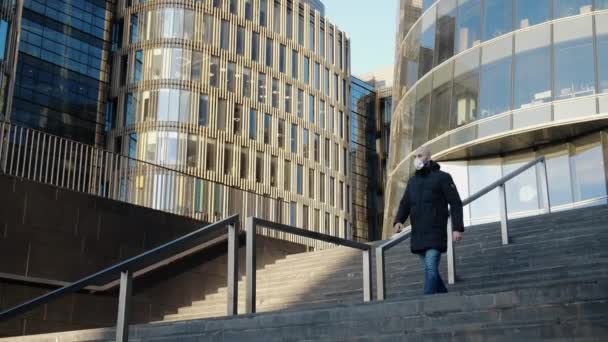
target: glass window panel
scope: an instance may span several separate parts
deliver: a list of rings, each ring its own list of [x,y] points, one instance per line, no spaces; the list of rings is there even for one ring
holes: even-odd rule
[[[243,76],[242,80],[243,84],[243,96],[246,97],[251,97],[251,69],[244,67],[243,70]]]
[[[309,78],[310,74],[309,65],[310,61],[309,57],[305,56],[304,56],[303,75],[304,80],[303,78],[304,83],[308,85],[309,83]]]
[[[422,11],[423,13],[434,4],[438,0],[422,0]]]
[[[298,88],[297,103],[297,116],[300,118],[302,118],[304,109],[303,110],[304,104],[303,105],[304,100],[304,94],[303,90],[299,89]]]
[[[314,136],[313,146],[314,154],[314,160],[315,162],[319,162],[320,144],[320,138],[319,134],[315,133]]]
[[[286,113],[291,113],[292,93],[292,86],[289,84],[285,84],[284,103],[284,109]]]
[[[305,44],[304,43],[304,17],[302,11],[300,11],[298,18],[298,43],[301,45]]]
[[[309,95],[308,108],[308,121],[312,123],[316,122],[315,121],[315,105],[314,107],[315,100],[313,95]]]
[[[280,2],[276,1],[274,1],[273,16],[273,28],[274,32],[279,33],[280,33],[280,27],[281,21],[280,23],[281,13],[281,9]]]
[[[518,111],[513,113],[513,129],[523,128],[540,124],[547,123],[551,121],[551,106],[537,106],[535,107]]]
[[[252,32],[251,51],[251,57],[252,61],[259,61],[259,33],[256,32]]]
[[[216,124],[218,130],[225,131],[226,129],[227,103],[226,99],[219,98],[218,102],[217,120]]]
[[[179,122],[187,123],[190,122],[190,107],[191,93],[188,91],[179,91],[179,119],[178,117]]]
[[[319,121],[318,119],[319,126],[321,129],[325,129],[325,103],[323,100],[319,100]]]
[[[489,45],[484,46],[482,50],[482,62],[480,80],[479,109],[479,119],[485,118],[502,113],[510,109],[511,105],[512,93],[512,36],[501,39]]]
[[[489,159],[485,160],[472,161],[469,165],[469,193],[474,194],[501,177],[501,163],[500,159]],[[473,222],[477,223],[497,219],[499,214],[499,205],[498,190],[495,189],[478,200],[471,203],[471,217]]]
[[[284,168],[283,179],[284,183],[283,186],[284,190],[289,191],[291,190],[291,171],[292,173],[291,166],[291,162],[287,160],[285,160],[284,164]]]
[[[308,31],[309,33],[309,43],[308,48],[313,51],[315,50],[315,29],[314,16],[311,12],[310,18]]]
[[[267,22],[267,15],[266,17],[267,11],[267,1],[265,0],[259,0],[259,25],[265,27]]]
[[[507,210],[509,215],[517,213],[517,216],[537,214],[539,207],[539,201],[537,181],[536,168],[533,167],[525,171],[516,177],[507,182],[506,185]],[[508,174],[535,158],[531,152],[527,154],[514,156],[506,159],[503,165],[503,176]]]
[[[296,168],[296,191],[298,195],[302,195],[303,193],[303,166],[299,164],[298,164]]]
[[[0,20],[0,60],[6,59],[5,58],[6,50],[8,39],[8,22],[4,20]]]
[[[252,6],[252,4],[253,0],[244,0],[245,2],[245,18],[248,20],[252,20],[253,11]]]
[[[210,140],[207,142],[206,159],[206,170],[215,172],[216,158],[216,145],[215,140]]]
[[[236,64],[233,62],[228,62],[227,75],[227,87],[228,91],[233,92],[235,92],[236,88]]]
[[[273,188],[277,186],[277,175],[278,161],[278,157],[274,156],[271,157],[270,174],[270,184]]]
[[[249,157],[248,151],[246,147],[242,147],[241,149],[240,166],[240,178],[245,179],[249,178],[248,177],[248,155]]]
[[[572,203],[572,184],[570,162],[568,147],[568,145],[563,145],[547,150],[541,152],[546,158],[547,178],[548,178],[550,202],[552,207],[559,206]]]
[[[297,80],[298,78],[298,61],[299,55],[297,51],[296,50],[292,50],[292,68],[291,75],[294,80]]]
[[[309,158],[309,148],[310,150],[309,141],[309,130],[307,129],[303,129],[302,136],[302,142],[303,154],[304,158]]]
[[[297,126],[296,124],[292,124],[291,127],[290,137],[291,141],[290,140],[291,153],[297,153]]]
[[[212,87],[218,87],[219,73],[219,58],[216,56],[212,56],[211,59],[210,63],[209,78],[209,85]]]
[[[312,168],[308,170],[309,178],[308,184],[309,184],[308,196],[312,199],[314,199],[316,194],[315,193],[315,175],[314,168],[313,170]]]
[[[233,125],[233,134],[236,135],[240,135],[242,131],[242,126],[243,114],[242,116],[243,110],[243,106],[240,104],[236,103],[234,104]]]
[[[595,22],[596,26],[597,42],[597,59],[598,67],[599,89],[599,93],[608,93],[608,12],[603,14],[597,14]]]
[[[320,25],[319,38],[319,54],[324,57],[325,55],[325,34],[324,25],[323,21]]]
[[[514,109],[521,108],[525,108],[537,104],[552,101],[551,80],[551,69],[550,62],[551,58],[550,43],[550,26],[543,26],[532,30],[517,33],[515,36],[515,92]]]
[[[282,44],[280,45],[279,56],[279,71],[283,73],[285,73],[286,69],[286,46]]]
[[[554,23],[554,66],[555,88],[554,88],[556,100],[581,96],[591,95],[595,93],[595,81],[594,58],[592,28],[592,17],[589,16],[563,22]]]
[[[517,1],[517,15],[516,24],[517,28],[524,28],[548,21],[550,19],[551,3],[552,0],[536,0],[532,1]]]
[[[287,38],[291,39],[293,35],[293,13],[292,9],[288,6],[287,10],[286,19],[286,32]]]
[[[271,100],[273,108],[278,108],[279,106],[279,80],[275,78],[273,78],[272,81],[272,93]]]
[[[454,55],[455,30],[456,20],[456,0],[443,0],[438,3],[437,8],[437,31],[436,33],[435,66],[440,64]],[[401,72],[407,72],[407,70],[403,70]]]
[[[592,0],[554,0],[554,17],[558,18],[575,15],[589,13],[592,11]]]
[[[203,23],[204,27],[203,36],[203,42],[208,45],[211,45],[213,40],[213,16],[209,14],[205,14],[204,16]]]
[[[233,173],[233,149],[231,144],[226,144],[224,148],[224,174],[227,175],[232,175]]]
[[[245,38],[245,28],[241,26],[238,26],[237,29],[236,53],[241,56],[245,55],[244,54]]]
[[[608,0],[595,0],[595,9],[598,10],[608,9]]]
[[[255,140],[257,135],[257,112],[251,108],[249,118],[249,138],[253,140]]]
[[[458,0],[458,13],[456,27],[456,53],[459,53],[479,44],[481,37],[481,23],[480,25],[481,17],[481,0]]]
[[[429,141],[449,130],[450,108],[452,96],[452,81],[453,63],[448,63],[433,73],[433,82],[432,103],[430,115],[429,130]]]
[[[316,90],[320,90],[320,65],[319,63],[315,63],[314,68],[314,80],[315,88]]]
[[[428,141],[428,128],[431,103],[432,77],[428,77],[419,83],[419,84],[416,90],[417,97],[416,98],[416,105],[413,128],[413,144],[412,149],[416,149],[423,144]]]
[[[225,20],[222,20],[221,24],[220,37],[220,47],[223,49],[228,49],[230,32],[229,22]]]
[[[426,13],[422,19],[420,46],[419,57],[419,69],[418,76],[421,77],[431,70],[433,66],[434,51],[435,43],[435,26],[436,6],[433,9]]]
[[[200,82],[202,73],[202,66],[203,60],[202,53],[200,52],[194,51],[192,54],[192,62],[190,78],[191,80],[196,82]]]
[[[483,37],[484,41],[497,37],[512,31],[513,23],[513,0],[484,0],[484,18]]]
[[[264,143],[266,144],[270,144],[271,142],[272,133],[271,130],[271,116],[267,113],[265,113],[264,118]]]
[[[261,183],[265,182],[264,181],[264,157],[263,152],[256,152],[256,173],[255,178],[256,176],[256,182]]]
[[[278,145],[280,148],[284,148],[285,146],[285,120],[281,119],[279,119],[278,122],[278,136],[277,134]]]
[[[459,57],[455,60],[454,71],[454,77],[453,94],[451,108],[451,128],[453,128],[469,123],[477,119],[478,96],[479,86],[479,59],[480,49],[475,49]]]
[[[594,134],[589,137],[575,142],[576,148],[576,152],[572,159],[574,175],[574,198],[576,202],[593,199],[606,196],[606,174],[604,164],[604,155],[599,134]],[[605,203],[605,200],[601,202]]]
[[[134,82],[138,82],[140,81],[142,76],[143,62],[144,57],[143,56],[143,51],[141,50],[137,50],[135,56],[135,62],[133,80]],[[1,53],[0,56],[2,56]]]
[[[267,98],[266,91],[266,75],[263,73],[259,73],[258,78],[258,102],[263,103],[265,103]]]
[[[271,67],[273,66],[273,40],[269,38],[267,38],[266,41],[266,66]]]
[[[329,91],[330,87],[329,82],[330,84],[329,69],[326,68],[324,72],[324,94],[327,96],[329,96]]]
[[[319,176],[319,200],[324,203],[325,201],[325,174],[321,172]]]

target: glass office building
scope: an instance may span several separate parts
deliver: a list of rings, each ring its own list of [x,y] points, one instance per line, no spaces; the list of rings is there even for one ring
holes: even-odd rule
[[[20,21],[20,39],[10,119],[13,123],[45,131],[88,144],[99,144],[103,142],[103,120],[104,106],[109,84],[111,48],[110,44],[112,12],[114,7],[114,1],[100,0],[24,0]]]
[[[141,175],[137,185],[150,193],[181,192],[189,194],[181,205],[186,210],[194,211],[203,220],[214,221],[221,208],[246,208],[247,215],[262,215],[276,221],[344,237],[351,237],[351,179],[348,161],[350,109],[350,43],[346,35],[324,17],[320,1],[272,0],[145,1],[118,1],[113,43],[118,47],[112,61],[111,89],[106,114],[108,147],[117,152],[216,182],[220,186],[208,187],[164,179],[162,175]],[[229,193],[230,188],[244,190],[239,196]]]
[[[413,168],[413,151],[420,146],[428,146],[444,169],[452,174],[463,198],[537,156],[547,156],[550,203],[554,211],[578,206],[606,203],[608,140],[608,0],[547,0],[537,1],[477,0],[442,0],[421,2],[422,14],[409,30],[398,33],[390,154],[384,232],[388,235],[397,206]],[[510,216],[537,214],[542,209],[538,170],[530,170],[507,184],[507,205]],[[498,218],[498,194],[494,192],[464,209],[468,223],[492,221]]]

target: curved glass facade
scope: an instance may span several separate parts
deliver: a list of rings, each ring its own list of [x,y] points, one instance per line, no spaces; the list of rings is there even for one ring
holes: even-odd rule
[[[144,2],[130,2],[116,14],[123,27],[122,45],[115,54],[111,95],[113,105],[108,112],[112,128],[109,137],[109,147],[143,160],[173,168],[230,186],[266,196],[268,203],[261,197],[232,199],[225,193],[224,205],[237,200],[250,216],[264,212],[266,217],[285,223],[344,237],[350,235],[351,209],[348,203],[351,180],[346,162],[332,163],[331,160],[347,160],[349,109],[349,39],[319,12],[320,1],[313,8],[308,1],[277,0],[255,1],[250,0],[174,1],[170,4],[163,1],[148,0]],[[214,199],[192,188],[194,192],[192,205]]]
[[[608,49],[608,9],[605,1],[580,0],[572,1],[440,0],[430,4],[409,31],[398,37],[392,124],[402,134],[392,134],[385,222],[385,231],[389,228],[393,213],[411,170],[411,152],[421,146],[429,146],[437,160],[448,160],[460,166],[462,192],[466,194],[482,187],[484,180],[495,180],[519,163],[532,159],[542,148],[551,150],[558,141],[576,145],[575,141],[605,127],[608,116]],[[605,174],[603,157],[593,167],[601,177],[602,190],[594,198],[605,202]],[[487,209],[470,207],[471,222],[494,217]],[[514,201],[509,208],[515,212],[533,212],[532,206]],[[562,152],[569,164],[573,164],[578,155],[569,148]],[[587,196],[572,196],[560,206],[593,199]],[[573,190],[581,177],[574,169],[568,174]],[[599,155],[603,155],[603,133],[595,136]]]

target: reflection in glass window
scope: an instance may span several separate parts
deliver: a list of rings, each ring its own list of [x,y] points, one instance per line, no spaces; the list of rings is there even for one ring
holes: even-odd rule
[[[315,50],[315,30],[314,15],[311,13],[310,17],[309,26],[308,30],[309,34],[308,48],[313,51]]]
[[[296,171],[296,191],[298,195],[302,195],[303,193],[303,166],[299,164],[297,164]]]
[[[325,129],[325,101],[321,100],[319,100],[319,126],[321,129]]]
[[[253,109],[250,110],[249,121],[249,138],[253,140],[256,140],[257,132],[257,112]]]
[[[279,94],[280,96],[279,89],[279,83],[278,79],[274,78],[272,80],[272,93],[271,100],[273,108],[278,108],[279,106]]]
[[[290,136],[291,142],[290,140],[291,153],[297,153],[297,125],[295,124],[291,124],[291,132]]]
[[[320,64],[316,62],[315,61],[314,70],[314,80],[315,88],[316,90],[320,90]]]
[[[252,4],[253,0],[244,0],[245,4],[245,18],[248,20],[252,20],[253,11],[252,6]]]
[[[284,109],[286,113],[291,113],[292,93],[292,87],[290,84],[286,84],[285,86],[284,103]]]
[[[233,134],[236,135],[240,135],[242,130],[242,119],[243,108],[241,104],[236,103],[234,104],[233,125]]]
[[[333,26],[330,25],[328,31],[328,61],[330,64],[334,64],[334,39]]]
[[[551,73],[550,64],[551,52],[549,47],[550,39],[550,26],[544,26],[537,29],[516,33],[515,38],[515,98],[514,109],[525,108],[537,104],[551,101],[552,97],[551,84]]]
[[[554,86],[556,100],[594,94],[595,88],[592,24],[592,17],[588,16],[554,24],[554,68],[555,88]]]
[[[309,57],[305,56],[304,56],[303,75],[304,80],[303,78],[304,83],[308,85],[309,83],[309,78],[310,74],[309,67],[310,60]]]
[[[226,20],[222,20],[221,24],[220,37],[220,48],[224,49],[228,49],[230,33],[230,29],[229,22]]]
[[[554,0],[554,17],[558,18],[575,15],[589,13],[592,11],[592,0]]]
[[[196,82],[200,82],[202,75],[202,69],[203,57],[201,52],[195,51],[192,54],[192,58],[190,78],[191,80]]]
[[[599,10],[608,9],[608,0],[595,0],[595,10]]]
[[[206,156],[206,170],[209,171],[215,172],[216,166],[216,141],[211,139],[207,141]]]
[[[270,114],[266,113],[265,112],[264,119],[264,143],[266,144],[270,144],[271,140],[271,134],[272,136],[271,127],[271,118]]]
[[[191,134],[189,134],[188,137],[186,149],[186,155],[187,167],[195,167],[197,166],[198,152],[198,139],[197,135]]]
[[[413,133],[414,133],[412,149],[414,150],[423,144],[428,140],[429,119],[430,113],[432,82],[432,77],[428,77],[420,82],[416,89],[416,107],[413,126]]]
[[[0,60],[4,60],[5,58],[6,50],[8,39],[7,40],[8,34],[8,22],[4,20],[0,20]]]
[[[312,123],[316,122],[315,121],[315,116],[314,97],[313,95],[309,95],[308,108],[308,121]]]
[[[218,106],[216,122],[217,129],[221,131],[226,131],[227,113],[227,103],[226,99],[219,98],[218,102]]]
[[[286,20],[286,34],[287,38],[291,40],[293,35],[293,12],[290,4],[287,5]]]
[[[443,0],[438,3],[437,8],[437,17],[438,15],[437,24],[436,41],[435,56],[435,66],[440,64],[454,55],[454,50],[456,15],[456,0]]]
[[[141,40],[150,40],[162,38],[173,38],[192,39],[194,36],[194,11],[189,9],[171,8],[161,8],[146,12],[142,17]],[[210,30],[206,31],[212,27],[212,16],[206,16],[204,20],[204,35],[205,43],[209,44],[211,41]],[[137,28],[139,20],[136,15],[135,27],[131,21],[131,42],[135,42],[139,38]]]
[[[300,12],[298,16],[298,43],[301,45],[305,44],[304,43],[304,17],[303,12],[301,9]]]
[[[233,156],[233,149],[231,144],[226,144],[224,147],[224,163],[223,167],[224,175],[232,175],[233,171],[233,164],[232,160]]]
[[[479,191],[501,177],[501,163],[500,159],[484,159],[486,160],[472,161],[469,165],[469,193],[473,194]],[[498,190],[495,189],[478,200],[471,203],[471,217],[475,220],[481,221],[496,220],[499,213],[499,205]]]
[[[303,154],[304,158],[309,158],[309,152],[310,148],[309,141],[309,130],[305,128],[304,127],[302,134],[302,140]]]
[[[260,72],[258,76],[258,101],[261,103],[265,103],[267,98],[266,91],[266,76],[265,74]]]
[[[506,188],[507,208],[508,214],[517,213],[521,215],[536,213],[539,208],[539,201],[536,170],[535,168],[530,168],[506,183]],[[530,153],[513,157],[507,158],[503,164],[503,175],[509,174],[522,166],[534,158],[534,154]]]
[[[329,132],[334,132],[334,117],[335,107],[332,105],[329,106],[328,117],[328,128]]]
[[[422,0],[422,11],[423,13],[434,4],[438,0]]]
[[[314,134],[313,146],[314,156],[314,160],[315,162],[319,162],[320,152],[320,135],[317,133]]]
[[[265,182],[264,181],[264,163],[263,152],[256,152],[256,173],[255,178],[256,176],[256,182],[261,183]]]
[[[452,63],[448,63],[433,73],[433,82],[432,103],[430,115],[429,132],[429,140],[431,140],[447,131],[449,128],[450,110],[452,95],[452,79],[453,65]]]
[[[248,152],[247,147],[243,147],[241,148],[240,167],[240,178],[243,179],[247,179],[248,177]]]
[[[237,27],[236,48],[236,53],[241,56],[245,55],[244,54],[245,38],[245,28],[241,26]]]
[[[235,92],[236,88],[236,64],[233,62],[228,62],[227,75],[227,87],[228,91],[233,92]]]
[[[542,155],[545,155],[546,159],[547,174],[549,187],[549,193],[551,206],[558,206],[572,203],[572,191],[570,165],[570,159],[567,145],[563,145],[551,151],[543,151]]]
[[[419,57],[419,69],[418,76],[421,77],[431,70],[433,66],[434,51],[435,45],[435,25],[436,7],[435,7],[423,17],[422,21]]]
[[[480,21],[481,5],[481,0],[459,0],[458,9],[456,36],[456,53],[459,53],[479,44],[481,37],[481,26]]]
[[[270,184],[273,188],[277,186],[277,173],[278,163],[278,159],[275,155],[271,157],[270,170]]]
[[[296,50],[292,50],[292,68],[291,75],[294,80],[297,80],[298,78],[298,60],[299,56],[297,51]]]
[[[259,0],[259,25],[265,27],[267,22],[267,15],[266,17],[267,11],[267,1],[265,0]]]
[[[214,19],[212,15],[208,14],[205,14],[203,20],[203,24],[204,28],[203,33],[203,42],[208,45],[211,45],[213,41],[213,28],[214,24],[213,23]]]
[[[284,148],[285,146],[285,120],[283,119],[278,119],[278,128],[277,141],[278,145],[280,148]]]
[[[330,165],[330,151],[331,143],[329,138],[325,138],[324,151],[324,157],[325,165],[328,169]]]
[[[452,112],[451,121],[451,128],[459,127],[473,121],[477,118],[479,80],[479,49],[475,49],[459,57],[455,60],[454,73],[453,98],[451,108]]]
[[[198,124],[201,126],[207,126],[208,122],[208,110],[209,104],[208,95],[204,94],[200,94],[199,97],[199,105],[198,120]]]
[[[486,41],[512,31],[513,23],[513,0],[484,0],[484,16],[483,39]]]
[[[517,11],[516,28],[524,28],[548,21],[550,17],[551,5],[551,0],[536,0],[532,1],[517,1]]]
[[[279,70],[281,73],[285,73],[286,69],[286,46],[282,44],[280,45],[279,54]]]
[[[140,81],[142,77],[143,59],[143,51],[141,50],[137,50],[135,56],[135,60],[134,71],[133,80],[134,82],[138,82]]]
[[[327,96],[329,96],[329,91],[330,87],[329,82],[330,84],[329,69],[327,68],[325,68],[324,75],[324,94]]]
[[[251,57],[252,61],[259,61],[259,33],[256,32],[252,32],[251,51]]]
[[[124,126],[126,127],[132,125],[135,121],[135,107],[133,95],[132,93],[127,93],[124,99]]]
[[[300,118],[304,117],[303,116],[303,111],[304,103],[303,105],[304,97],[304,93],[302,89],[298,89],[297,102],[297,116]]]
[[[325,175],[322,171],[319,175],[319,200],[324,203],[325,201]]]
[[[325,31],[324,27],[325,23],[323,22],[322,21],[320,25],[319,38],[319,54],[324,57],[325,55]]]
[[[482,52],[482,65],[481,67],[479,105],[480,109],[479,114],[480,119],[485,118],[502,113],[510,109],[512,88],[511,78],[512,72],[512,37],[506,37],[483,47]]]
[[[595,134],[576,142],[576,154],[572,157],[572,161],[574,170],[574,198],[576,202],[593,199],[600,197],[606,196],[606,182],[605,173],[603,152],[599,134]]]
[[[130,26],[130,43],[133,44],[137,42],[138,36],[138,16],[137,14],[133,14],[131,15]]]
[[[420,22],[418,22],[410,31],[406,39],[406,42],[402,49],[400,58],[400,85],[404,91],[412,87],[418,79],[418,65],[420,46]]]
[[[291,191],[291,171],[292,173],[291,167],[291,163],[289,160],[285,160],[284,163],[283,183],[283,189],[287,191]]]
[[[243,73],[242,77],[243,87],[243,96],[246,97],[251,97],[251,69],[247,68],[248,67],[243,67]]]
[[[608,93],[608,13],[605,14],[597,15],[595,21],[596,25],[597,43],[597,60],[598,66],[599,88],[599,93]]]
[[[219,71],[219,58],[216,56],[212,56],[210,61],[209,80],[209,85],[212,87],[218,87]]]
[[[280,14],[281,9],[280,2],[279,2],[275,0],[274,2],[273,11],[273,31],[276,33],[280,33]]]
[[[269,38],[267,38],[266,41],[266,66],[271,67],[273,66],[273,40]]]

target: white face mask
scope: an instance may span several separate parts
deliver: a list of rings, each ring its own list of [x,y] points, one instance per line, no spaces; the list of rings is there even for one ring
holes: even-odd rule
[[[420,170],[425,167],[425,162],[421,159],[417,157],[414,160],[414,165],[416,169],[416,170]]]

